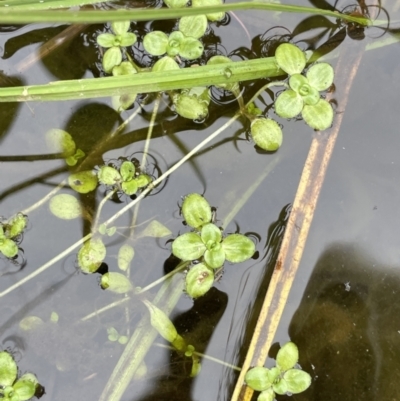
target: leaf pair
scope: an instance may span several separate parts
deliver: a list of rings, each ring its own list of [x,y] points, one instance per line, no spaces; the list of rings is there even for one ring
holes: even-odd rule
[[[26,226],[27,222],[27,217],[21,213],[19,213],[16,215],[7,222],[3,224],[0,224],[0,251],[4,256],[8,258],[12,258],[16,256],[18,252],[18,247],[15,240],[24,230]]]

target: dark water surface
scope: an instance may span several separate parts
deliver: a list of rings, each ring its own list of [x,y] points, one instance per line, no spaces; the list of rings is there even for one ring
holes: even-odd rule
[[[400,289],[400,234],[400,176],[399,151],[400,147],[398,94],[400,90],[399,51],[397,44],[364,53],[353,87],[297,277],[276,337],[277,344],[291,339],[299,345],[302,367],[313,376],[313,384],[305,393],[292,397],[297,400],[397,400],[399,395],[400,325],[398,296]],[[313,133],[303,122],[278,120],[284,127],[284,144],[275,155],[257,152],[251,142],[244,140],[247,126],[239,121],[223,133],[203,151],[173,174],[159,192],[141,202],[137,223],[145,226],[150,219],[156,219],[172,231],[172,236],[159,239],[149,237],[134,239],[135,255],[130,276],[134,285],[144,287],[164,274],[170,254],[170,239],[187,230],[178,214],[182,196],[192,192],[202,193],[217,210],[217,221],[220,225],[253,183],[266,173],[265,178],[227,227],[227,232],[256,233],[258,258],[238,265],[226,265],[222,276],[207,295],[195,301],[183,294],[172,315],[179,332],[201,352],[238,366],[242,363],[266,288]],[[125,346],[107,340],[107,328],[114,327],[121,333],[132,333],[145,310],[137,300],[129,303],[129,320],[122,306],[82,323],[79,319],[122,297],[102,291],[99,286],[100,274],[85,275],[77,271],[75,250],[35,278],[1,298],[0,339],[3,348],[13,351],[21,372],[34,372],[47,391],[41,400],[98,400]],[[46,103],[2,104],[0,108],[0,214],[7,218],[35,203],[69,175],[64,160],[42,159],[47,152],[45,133],[52,128],[64,129],[73,136],[78,146],[88,154],[102,138],[118,126],[132,111],[125,112],[120,116],[112,109],[110,98],[92,100]],[[34,24],[21,27],[1,27],[0,48],[2,52],[1,86],[36,84],[60,79],[87,78],[102,75],[94,38],[104,28],[100,25],[88,27],[70,43],[23,71],[25,58],[36,51],[40,44],[62,31],[66,26]],[[134,401],[155,400],[229,400],[236,376],[232,368],[204,359],[199,377],[189,380],[190,364],[170,351],[154,346],[146,357],[147,375],[131,383],[122,399]],[[234,59],[269,55],[264,39],[297,28],[295,40],[304,48],[316,48],[328,39],[316,21],[301,34],[300,23],[306,21],[307,15],[240,12],[231,15],[227,26],[212,26],[213,33],[208,36],[208,50],[234,54]],[[90,231],[88,220],[63,221],[52,216],[46,204],[28,215],[29,225],[16,264],[0,258],[0,292],[33,272]],[[150,170],[153,162],[163,171],[224,123],[237,110],[237,103],[215,91],[222,105],[213,104],[207,121],[196,124],[178,117],[162,102],[150,147]],[[141,157],[152,109],[152,102],[129,124],[124,134],[101,153],[94,155],[91,168],[119,157]],[[116,256],[121,245],[126,242],[132,217],[131,211],[116,222],[119,234],[106,239],[107,251],[106,263],[110,271],[118,271]],[[26,334],[19,329],[20,320],[33,314],[46,322],[37,332]],[[90,215],[105,195],[101,186],[94,195],[78,195]],[[105,219],[118,212],[130,199],[121,196],[120,203],[108,201],[101,214]],[[394,20],[399,17],[399,5],[389,0],[382,2]],[[360,48],[383,32],[369,28]],[[138,24],[135,29],[139,33],[162,26],[159,22],[152,25]],[[53,310],[60,316],[58,324],[48,321]],[[260,109],[271,103],[270,95],[265,95]],[[62,188],[62,193],[74,193],[69,188]],[[318,4],[303,0],[302,5]],[[384,33],[383,39],[392,37],[390,33]],[[337,112],[342,112],[339,98]],[[261,85],[257,82],[248,92]]]

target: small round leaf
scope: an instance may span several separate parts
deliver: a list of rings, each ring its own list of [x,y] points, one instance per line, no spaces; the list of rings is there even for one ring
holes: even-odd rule
[[[282,43],[276,50],[275,55],[276,61],[279,67],[288,74],[291,75],[302,72],[306,65],[306,58],[304,52],[294,45],[289,43]]]
[[[82,209],[80,204],[78,200],[74,196],[67,194],[60,194],[55,196],[50,200],[49,205],[51,213],[55,215],[56,217],[67,220],[74,219],[82,215]]]
[[[65,131],[58,129],[51,129],[45,133],[47,146],[51,152],[58,153],[62,153],[63,158],[67,158],[74,155],[76,150],[76,145],[71,135]]]
[[[119,65],[114,67],[112,71],[113,76],[130,75],[135,74],[138,72],[137,71],[133,65],[128,61],[124,61]]]
[[[250,258],[254,255],[255,251],[255,246],[254,242],[247,237],[243,235],[239,234],[231,234],[224,239],[222,243],[222,247],[225,253],[226,260],[233,263],[239,263],[244,261]]]
[[[292,342],[288,342],[284,344],[278,352],[276,359],[277,366],[281,371],[285,371],[291,369],[295,366],[298,361],[299,357],[298,347]]]
[[[268,389],[261,392],[258,397],[257,400],[258,401],[274,401],[275,399],[275,394],[272,388],[272,387]]]
[[[211,269],[203,263],[199,263],[190,269],[186,276],[186,291],[191,298],[197,298],[205,294],[212,287],[214,280],[214,274],[212,269]]]
[[[221,268],[225,261],[225,253],[220,244],[217,244],[217,248],[211,250],[207,249],[204,254],[204,260],[207,264],[209,266],[214,269],[216,269]]]
[[[134,177],[135,173],[135,167],[133,163],[129,161],[124,161],[121,165],[120,169],[120,173],[123,181],[129,181]]]
[[[201,120],[205,118],[208,114],[208,108],[207,103],[203,101],[196,96],[190,96],[183,94],[179,94],[181,95],[176,96],[174,100],[175,109],[178,114],[183,117],[193,120]]]
[[[123,35],[122,36],[120,46],[121,46],[125,47],[134,45],[137,41],[137,37],[134,33],[130,32],[128,32]]]
[[[261,118],[257,118],[252,122],[251,127],[251,135],[255,143],[262,149],[268,151],[275,151],[282,145],[283,136],[281,128],[275,121],[271,119]]]
[[[215,225],[211,223],[208,223],[203,226],[201,230],[201,237],[204,243],[205,244],[206,244],[210,241],[217,243],[221,242],[222,236],[221,230]]]
[[[118,265],[119,269],[123,271],[127,271],[130,267],[131,261],[133,260],[134,254],[134,248],[127,244],[125,244],[120,247],[118,254]]]
[[[305,105],[314,105],[318,103],[320,99],[320,94],[315,88],[310,86],[311,87],[307,88],[308,93],[304,95],[302,95],[303,100]]]
[[[27,224],[27,216],[21,213],[18,213],[7,222],[6,236],[9,238],[14,238],[21,234],[24,230]]]
[[[110,73],[114,67],[120,65],[122,61],[122,54],[120,48],[116,46],[113,46],[108,49],[103,56],[103,59],[102,64],[105,72]]]
[[[249,387],[256,391],[262,391],[266,390],[271,387],[272,383],[269,381],[268,376],[268,369],[263,367],[254,367],[247,372],[245,376],[245,381]]]
[[[144,174],[140,174],[135,180],[136,180],[138,187],[138,188],[142,188],[146,186],[150,183],[151,183],[152,179],[149,175]]]
[[[18,247],[14,241],[10,239],[6,238],[7,239],[2,240],[0,247],[0,251],[4,256],[8,258],[12,258],[16,256],[18,253]]]
[[[25,317],[20,321],[19,326],[21,330],[26,331],[34,330],[44,324],[44,321],[40,318],[36,316],[28,316],[26,317]]]
[[[121,175],[120,174],[115,168],[108,166],[102,166],[98,172],[98,179],[102,184],[109,185],[114,185],[119,183],[122,179]]]
[[[195,193],[193,193],[186,196],[183,202],[182,207],[182,213],[185,220],[188,225],[192,227],[197,229],[210,222],[212,217],[211,207],[207,201],[204,197]]]
[[[308,373],[298,369],[291,369],[284,373],[284,379],[287,384],[287,391],[293,394],[297,394],[302,392],[306,390],[311,384],[311,377]]]
[[[168,56],[166,56],[158,60],[154,65],[153,64],[152,71],[156,72],[161,71],[166,71],[177,70],[180,68],[179,66],[174,59]]]
[[[25,401],[30,399],[34,396],[36,389],[36,385],[38,384],[30,380],[24,379],[22,377],[13,385],[14,393],[14,397],[19,401]]]
[[[90,170],[83,171],[73,174],[69,175],[68,182],[70,187],[79,193],[87,193],[92,191],[97,188],[98,181],[97,176]]]
[[[130,21],[116,21],[111,23],[111,28],[113,32],[117,35],[123,35],[128,32],[128,31],[130,27]]]
[[[103,34],[98,35],[96,40],[99,45],[105,48],[109,48],[113,46],[116,39],[116,36],[110,33],[103,33]]]
[[[325,99],[320,99],[317,104],[313,105],[305,105],[302,111],[302,116],[305,122],[312,128],[320,131],[324,130],[328,128],[332,125],[333,117],[333,110],[331,105]]]
[[[0,385],[5,387],[10,386],[14,383],[17,377],[17,366],[12,356],[7,351],[2,351],[0,354]]]
[[[109,272],[102,275],[101,280],[101,288],[116,293],[120,294],[124,294],[132,290],[132,285],[128,278],[124,275],[120,273],[114,272]]]
[[[298,93],[293,90],[286,90],[281,93],[275,101],[275,111],[280,117],[285,118],[292,118],[298,115],[302,111],[304,104],[303,98]]]
[[[204,253],[206,249],[205,245],[198,234],[194,233],[185,233],[174,240],[172,244],[172,251],[173,255],[179,258],[184,261],[187,261],[199,259]]]
[[[85,273],[95,273],[102,263],[106,255],[106,249],[101,239],[99,238],[93,238],[85,242],[85,243],[78,253],[78,263],[81,269]]]
[[[300,89],[303,85],[309,84],[308,80],[304,75],[300,74],[295,74],[289,77],[289,84],[290,88],[299,93]]]
[[[204,48],[203,44],[197,39],[190,37],[185,37],[181,44],[179,53],[182,57],[187,59],[189,60],[193,60],[198,58],[203,54]]]
[[[334,71],[331,65],[327,63],[317,63],[310,67],[306,75],[311,86],[312,86],[319,91],[323,91],[327,89],[332,85],[334,77]]]
[[[121,187],[125,194],[126,194],[129,196],[133,195],[137,192],[138,188],[137,182],[136,179],[134,179],[130,181],[126,181],[122,182]]]
[[[168,236],[172,234],[172,232],[164,225],[158,221],[156,220],[152,220],[147,226],[138,236],[139,237],[149,237],[160,238]]]
[[[144,47],[147,52],[154,56],[159,56],[165,54],[167,49],[168,43],[168,36],[164,32],[160,31],[154,31],[145,35],[143,42]]]
[[[288,389],[287,382],[283,378],[278,381],[274,383],[272,387],[274,392],[280,395],[283,395],[287,393]]]
[[[164,0],[164,2],[168,7],[173,8],[181,8],[186,6],[189,0]]]
[[[217,6],[223,4],[223,0],[192,0],[192,6],[194,7],[213,6]],[[214,13],[208,14],[206,15],[208,20],[213,21],[219,21],[223,19],[226,13],[222,12],[216,12],[218,13]]]
[[[199,15],[195,16],[186,16],[181,18],[179,22],[179,31],[183,33],[185,36],[189,36],[197,39],[201,38],[204,34],[208,26],[207,17],[204,15]]]

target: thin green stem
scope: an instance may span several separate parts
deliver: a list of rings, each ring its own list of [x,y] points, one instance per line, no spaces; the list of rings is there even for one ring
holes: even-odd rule
[[[105,204],[117,191],[117,189],[114,189],[108,193],[101,201],[98,206],[95,219],[92,228],[92,233],[93,233],[97,232],[98,228],[99,219],[101,214],[102,209]]]

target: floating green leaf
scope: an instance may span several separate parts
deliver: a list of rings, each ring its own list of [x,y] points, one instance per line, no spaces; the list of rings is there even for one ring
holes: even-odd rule
[[[185,220],[188,225],[196,229],[210,222],[212,217],[211,207],[205,198],[198,194],[194,193],[186,196],[183,202],[182,207],[182,213]]]
[[[133,260],[134,256],[134,248],[127,244],[125,244],[120,247],[118,254],[118,265],[119,269],[123,271],[127,271],[130,267],[131,261]]]
[[[128,32],[128,31],[130,27],[130,21],[116,21],[111,23],[111,28],[113,32],[117,35],[123,35]]]
[[[103,58],[102,64],[105,72],[110,73],[114,67],[119,65],[122,61],[122,54],[120,49],[118,46],[114,46],[112,47],[111,47],[104,53]]]
[[[67,158],[75,154],[76,148],[75,142],[72,137],[69,133],[60,129],[51,129],[45,133],[46,138],[47,146],[51,152],[57,153],[61,153],[64,158]]]
[[[302,72],[306,65],[306,58],[304,52],[302,51],[296,46],[289,43],[282,43],[276,50],[275,55],[276,61],[279,67],[288,74],[291,75]]]
[[[14,258],[18,253],[18,247],[14,241],[10,239],[6,238],[4,239],[0,239],[0,251],[5,257],[10,258]]]
[[[194,7],[213,6],[217,6],[223,4],[223,0],[192,0],[192,6]],[[218,13],[214,13],[208,14],[206,15],[208,20],[213,21],[219,21],[223,19],[226,13],[222,12],[216,12]]]
[[[174,240],[172,244],[172,253],[177,257],[184,261],[189,261],[198,259],[205,253],[206,247],[201,238],[198,234],[194,233],[185,233]]]
[[[205,118],[208,114],[208,107],[207,103],[203,101],[196,96],[192,96],[184,94],[181,94],[174,97],[174,103],[176,112],[181,116],[188,119],[195,120],[201,120]]]
[[[50,210],[56,217],[67,220],[76,218],[82,216],[82,209],[80,204],[78,200],[74,196],[67,194],[60,194],[55,196],[49,201]]]
[[[271,387],[272,384],[269,380],[268,375],[268,369],[263,367],[254,367],[247,372],[245,376],[245,381],[249,387],[256,391],[262,391],[266,390]]]
[[[179,55],[189,60],[193,60],[198,58],[203,54],[204,48],[203,44],[197,39],[190,37],[185,37],[180,46]]]
[[[106,255],[106,248],[100,238],[92,238],[84,243],[84,244],[78,253],[78,263],[81,269],[85,273],[95,273],[102,263]]]
[[[156,220],[152,220],[146,227],[139,235],[139,237],[151,237],[160,238],[168,236],[172,234],[172,232],[164,225]]]
[[[275,111],[280,117],[285,118],[292,118],[298,115],[303,110],[304,102],[300,94],[295,91],[290,89],[285,91],[281,93],[275,101]]]
[[[98,181],[97,176],[91,170],[87,170],[72,174],[69,176],[68,181],[70,187],[79,193],[87,193],[92,191],[97,188]]]
[[[98,180],[103,184],[112,186],[120,183],[122,179],[122,178],[120,174],[115,168],[108,166],[102,166],[98,172]]]
[[[166,53],[168,44],[168,36],[164,32],[160,31],[154,31],[145,35],[143,42],[144,47],[147,52],[154,56],[160,56]]]
[[[137,71],[133,65],[128,61],[124,61],[119,65],[114,67],[112,71],[113,76],[132,75],[137,73]]]
[[[208,26],[207,17],[204,15],[199,15],[195,16],[190,16],[182,17],[179,22],[179,31],[183,33],[186,36],[190,36],[197,39],[201,38],[204,34]]]
[[[50,320],[51,322],[56,323],[58,322],[59,318],[59,317],[58,313],[57,313],[53,311],[52,313],[51,311]]]
[[[321,98],[316,105],[305,105],[302,111],[302,116],[305,122],[313,129],[322,131],[328,128],[332,125],[334,113],[332,107],[329,102]]]
[[[6,227],[6,231],[5,235],[9,238],[14,238],[21,234],[24,230],[26,228],[27,222],[27,216],[21,213],[18,213],[7,222]]]
[[[295,366],[298,361],[299,357],[298,347],[292,342],[288,342],[282,346],[277,355],[276,360],[277,366],[281,371],[285,371],[291,369]]]
[[[316,63],[307,71],[306,75],[310,85],[319,91],[324,91],[328,89],[332,85],[334,78],[334,71],[331,65],[327,63]]]
[[[2,351],[0,354],[0,386],[12,386],[15,381],[17,377],[17,366],[12,356],[6,351]]]
[[[275,399],[275,394],[272,388],[269,388],[269,389],[262,391],[259,395],[257,399],[257,401],[274,401]]]
[[[212,287],[214,280],[214,271],[204,264],[200,263],[193,266],[189,271],[186,276],[186,291],[189,296],[193,298],[197,298],[205,294]]]
[[[32,374],[29,373],[22,376],[17,381],[13,386],[14,394],[12,400],[14,400],[14,396],[17,401],[26,401],[30,399],[35,395],[36,387],[38,383],[36,377]]]
[[[222,247],[225,253],[226,260],[233,263],[239,263],[251,258],[255,252],[255,246],[254,242],[247,237],[241,234],[231,234],[226,237],[222,242]]]
[[[132,285],[128,278],[124,275],[120,273],[114,272],[109,272],[102,275],[101,280],[101,288],[116,293],[120,294],[124,294],[132,290]]]
[[[20,321],[19,326],[21,330],[26,331],[33,330],[44,324],[43,320],[40,318],[36,316],[28,316],[26,317],[25,317]]]
[[[156,72],[161,71],[166,71],[177,70],[180,68],[179,66],[174,59],[168,56],[165,56],[157,61],[152,67],[152,71]]]
[[[137,192],[138,188],[137,182],[134,178],[134,180],[122,182],[121,187],[125,194],[129,195],[129,196],[133,195]]]
[[[275,151],[281,146],[283,138],[281,127],[274,120],[265,118],[258,118],[252,121],[251,128],[251,135],[253,139],[257,146],[264,150],[269,151]]]
[[[297,394],[302,392],[306,390],[311,384],[311,377],[308,373],[298,369],[291,369],[286,371],[283,377],[287,384],[287,391],[293,394]]]
[[[135,172],[135,167],[133,163],[129,161],[124,161],[121,165],[120,169],[120,173],[123,181],[129,181],[134,178]]]
[[[118,331],[113,327],[109,327],[111,328],[107,328],[108,340],[112,342],[114,342],[118,340],[119,336]]]
[[[181,8],[186,6],[189,0],[164,0],[164,2],[168,7],[173,8]]]
[[[288,391],[288,386],[286,380],[282,379],[278,380],[274,383],[273,383],[272,387],[275,393],[282,395],[286,394]]]

